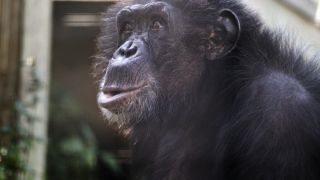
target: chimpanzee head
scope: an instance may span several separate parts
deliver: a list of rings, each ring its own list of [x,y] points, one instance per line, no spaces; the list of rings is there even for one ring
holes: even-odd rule
[[[216,8],[209,2],[192,0],[168,1],[158,1],[136,2],[128,4],[120,3],[116,5],[106,13],[105,22],[99,42],[98,47],[99,48],[97,70],[101,74],[100,89],[98,96],[98,102],[103,112],[109,110],[112,114],[124,116],[118,119],[119,123],[130,125],[144,120],[161,116],[161,114],[174,111],[175,107],[183,107],[190,99],[201,97],[196,93],[203,85],[203,80],[206,73],[209,69],[208,62],[221,60],[234,49],[240,34],[240,25],[237,17],[234,12],[228,9]]]

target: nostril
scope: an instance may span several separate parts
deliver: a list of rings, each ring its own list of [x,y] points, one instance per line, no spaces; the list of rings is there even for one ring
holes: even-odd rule
[[[134,55],[134,53],[135,55],[138,49],[137,46],[135,46],[127,50],[126,55],[126,57],[129,57]]]
[[[129,42],[123,45],[117,50],[115,55],[120,57],[127,58],[128,58],[135,55],[138,51],[138,46],[136,46],[133,42]]]
[[[118,52],[120,54],[118,55],[125,56],[125,54],[126,54],[124,49],[122,48],[120,48]]]

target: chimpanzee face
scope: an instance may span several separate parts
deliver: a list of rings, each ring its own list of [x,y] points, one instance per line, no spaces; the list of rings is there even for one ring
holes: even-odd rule
[[[237,35],[232,23],[227,24],[223,24],[225,18],[227,22],[232,22],[228,19],[229,13],[224,16],[220,15],[219,25],[200,25],[196,28],[193,21],[188,20],[188,16],[181,10],[166,2],[157,1],[144,4],[136,4],[124,7],[117,11],[114,16],[114,23],[107,24],[110,26],[115,26],[116,33],[111,35],[118,42],[105,42],[116,44],[113,51],[106,55],[107,60],[106,62],[107,66],[100,85],[101,91],[98,96],[98,102],[103,111],[107,109],[114,114],[123,115],[127,116],[127,119],[143,119],[142,116],[147,116],[154,115],[162,109],[169,108],[191,97],[191,92],[199,86],[200,79],[205,70],[206,60],[214,60],[234,48],[225,42],[228,38],[234,40]],[[111,37],[101,37],[102,39]]]

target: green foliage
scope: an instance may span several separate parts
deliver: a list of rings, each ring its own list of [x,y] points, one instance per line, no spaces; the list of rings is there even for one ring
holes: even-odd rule
[[[100,156],[102,160],[115,174],[119,176],[120,175],[123,173],[121,168],[118,162],[113,155],[113,154],[106,152],[102,152],[100,155]]]
[[[51,96],[49,128],[49,138],[47,162],[47,180],[57,180],[55,179],[63,180],[76,179],[93,180],[100,179],[98,170],[99,164],[107,168],[106,171],[110,171],[114,176],[121,176],[122,170],[119,164],[112,154],[101,150],[98,145],[95,134],[88,123],[90,121],[83,116],[81,109],[73,96],[69,94],[57,84],[52,84]]]
[[[48,170],[47,179],[57,179],[61,180],[68,179],[98,179],[96,170],[98,165],[96,164],[99,158],[105,165],[114,175],[119,176],[123,175],[123,173],[120,165],[116,159],[111,153],[99,150],[99,149],[96,143],[95,137],[88,125],[82,125],[79,135],[71,135],[58,140],[59,142],[52,143],[54,142],[49,143],[48,154]]]
[[[32,174],[31,170],[28,167],[26,163],[23,159],[22,156],[28,152],[36,138],[32,134],[31,132],[16,121],[11,122],[4,125],[0,128],[0,135],[2,138],[7,140],[7,142],[0,145],[0,180],[11,179],[15,179],[18,174]],[[21,115],[25,114],[26,119],[29,124],[35,121],[35,118],[31,115],[27,113],[27,107],[21,104],[15,109],[17,114]]]
[[[97,152],[95,140],[94,136],[85,137],[86,131],[92,131],[88,127],[84,125],[81,129],[79,135],[71,135],[58,140],[58,142],[52,143],[49,144],[48,155],[48,179],[69,179],[73,178],[78,179],[92,179],[93,177],[92,175],[95,167],[96,167],[97,156]]]
[[[0,130],[1,143],[0,144],[0,180],[15,179],[17,178],[17,176],[22,174],[32,179],[33,175],[33,171],[29,169],[25,158],[32,147],[34,141],[41,139],[38,137],[34,137],[31,131],[27,127],[32,127],[34,122],[38,120],[30,110],[36,106],[38,101],[37,93],[41,87],[41,84],[37,75],[34,63],[32,66],[28,67],[30,70],[30,75],[31,81],[29,82],[30,88],[27,90],[30,95],[30,101],[26,102],[16,101],[14,107],[10,108],[11,120],[5,120],[6,123],[1,125]],[[20,118],[18,122],[18,117]]]

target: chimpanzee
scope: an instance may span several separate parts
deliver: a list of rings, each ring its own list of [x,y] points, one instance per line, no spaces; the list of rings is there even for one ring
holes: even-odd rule
[[[122,131],[129,130],[132,147],[132,178],[140,180],[320,180],[320,74],[315,58],[307,58],[303,51],[295,46],[293,40],[283,36],[280,32],[271,30],[263,25],[257,15],[236,0],[134,0],[117,3],[105,13],[101,35],[98,41],[98,48],[96,70],[100,79],[100,91],[98,95],[98,102],[104,115],[112,114],[108,121],[117,123]]]

